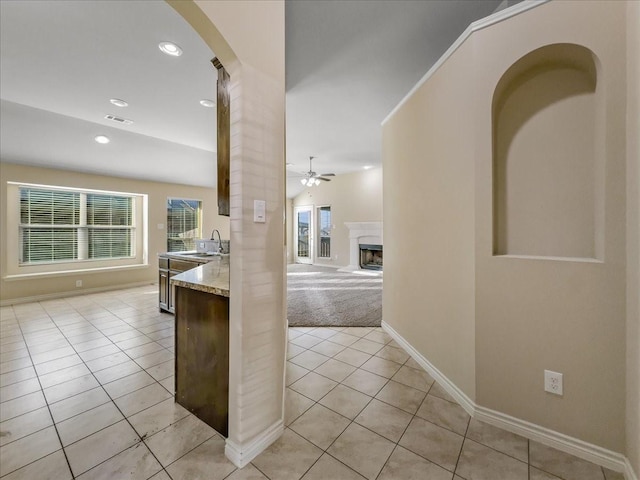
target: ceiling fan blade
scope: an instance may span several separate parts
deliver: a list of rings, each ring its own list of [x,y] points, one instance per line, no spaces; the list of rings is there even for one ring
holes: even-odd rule
[[[332,180],[328,178],[324,178],[320,176],[316,177],[315,178],[317,179],[328,182]]]
[[[333,173],[326,173],[324,174],[320,174],[320,176],[326,176],[324,177],[331,176],[335,176],[335,174]]]

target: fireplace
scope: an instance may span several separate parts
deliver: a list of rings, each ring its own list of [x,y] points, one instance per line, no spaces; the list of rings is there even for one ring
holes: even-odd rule
[[[360,260],[359,264],[362,269],[375,270],[382,270],[383,266],[383,245],[361,244],[359,246],[360,256]]]

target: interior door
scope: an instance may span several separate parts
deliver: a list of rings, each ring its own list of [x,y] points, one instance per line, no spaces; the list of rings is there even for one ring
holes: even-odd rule
[[[295,237],[294,241],[295,249],[295,263],[302,263],[311,264],[313,257],[313,209],[309,206],[304,207],[295,207],[294,212],[295,222],[294,229]]]

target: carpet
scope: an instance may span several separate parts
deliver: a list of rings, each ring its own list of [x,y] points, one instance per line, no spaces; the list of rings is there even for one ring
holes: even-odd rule
[[[351,273],[339,272],[334,268],[299,264],[288,265],[287,279],[288,283],[288,310],[287,314],[289,326],[380,326],[382,317],[382,295],[383,279],[380,274]]]

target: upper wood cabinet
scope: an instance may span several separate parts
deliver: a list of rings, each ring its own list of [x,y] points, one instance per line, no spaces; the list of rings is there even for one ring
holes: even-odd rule
[[[218,203],[218,215],[230,216],[229,174],[230,170],[230,112],[229,75],[218,59],[215,58],[211,61],[218,72],[217,89],[217,181]]]

